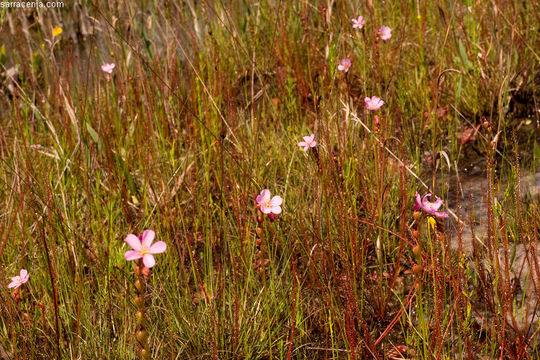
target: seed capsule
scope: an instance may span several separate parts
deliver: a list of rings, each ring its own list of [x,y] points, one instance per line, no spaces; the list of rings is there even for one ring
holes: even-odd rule
[[[135,316],[136,316],[136,320],[138,325],[143,326],[144,326],[144,313],[140,311],[138,311]]]
[[[135,299],[135,305],[138,307],[136,308],[140,308],[144,305],[143,298],[139,296],[136,296]]]
[[[421,249],[420,245],[417,245],[412,248],[413,255],[414,254],[417,258],[421,253]]]
[[[143,359],[148,360],[146,359],[151,359],[151,355],[149,350],[145,349],[144,349],[141,351],[141,355]]]
[[[149,277],[150,275],[150,269],[146,267],[143,267],[141,271],[141,272],[145,277]]]
[[[147,332],[144,330],[140,330],[142,331],[138,331],[136,335],[137,339],[141,344],[145,344],[148,336]]]

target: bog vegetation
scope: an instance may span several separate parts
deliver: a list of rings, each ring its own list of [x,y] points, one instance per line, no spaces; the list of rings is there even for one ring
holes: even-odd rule
[[[273,1],[100,1],[76,0],[59,9],[0,9],[0,359],[455,359],[518,359],[539,357],[540,225],[539,197],[540,129],[538,99],[539,1],[477,1]]]

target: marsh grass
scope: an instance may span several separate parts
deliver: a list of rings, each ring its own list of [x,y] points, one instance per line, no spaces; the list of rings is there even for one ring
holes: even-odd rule
[[[162,4],[149,1],[95,3],[81,0],[55,11],[3,10],[0,25],[1,100],[0,157],[2,215],[0,219],[0,340],[0,357],[21,359],[62,358],[136,359],[133,264],[124,260],[124,236],[152,228],[169,247],[158,259],[147,285],[147,328],[154,358],[290,359],[437,358],[538,358],[538,349],[538,196],[526,199],[516,185],[522,173],[535,174],[539,167],[538,78],[538,2],[493,1],[487,2],[399,1],[373,5],[357,2],[191,1]],[[455,197],[457,218],[430,224],[426,217],[413,219],[414,193],[427,193],[413,173],[446,201]],[[264,187],[285,199],[279,220],[263,222],[261,244],[257,246],[255,197]],[[474,164],[489,184],[483,196],[469,200],[452,190]],[[22,289],[23,301],[15,302],[6,281],[24,267],[30,271],[30,280]],[[378,112],[381,129],[374,131],[374,114],[364,110],[364,97],[377,95],[386,102]],[[303,152],[296,144],[309,133],[316,133],[317,151]],[[481,124],[475,140],[461,145],[460,131]],[[383,43],[375,34],[381,24],[392,27],[392,39]],[[108,61],[117,64],[109,82],[99,66]],[[352,68],[345,74],[336,70],[340,58],[350,57]],[[362,14],[367,20],[363,30],[352,29],[351,19]],[[259,249],[269,262],[262,273],[255,268]],[[479,238],[465,247],[463,226]],[[464,214],[459,202],[477,205]],[[63,33],[52,38],[53,26],[63,27]],[[477,226],[486,227],[487,234],[474,234]],[[505,183],[515,184],[502,194]],[[5,75],[15,66],[15,77]]]

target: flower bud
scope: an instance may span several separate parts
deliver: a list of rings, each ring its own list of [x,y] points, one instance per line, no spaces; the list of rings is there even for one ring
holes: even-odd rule
[[[416,229],[412,231],[412,234],[414,238],[418,239],[420,234],[420,232]]]
[[[419,220],[421,216],[421,212],[417,211],[414,211],[413,214],[414,219],[418,221]]]
[[[140,268],[139,266],[135,266],[134,271],[135,275],[138,276],[140,275]]]
[[[418,276],[422,270],[422,268],[419,264],[415,264],[412,268],[414,274]]]
[[[150,269],[145,266],[145,267],[142,268],[141,272],[145,277],[149,277],[150,275]]]
[[[260,235],[262,234],[262,229],[259,227],[257,227],[256,230],[257,235],[261,236]]]

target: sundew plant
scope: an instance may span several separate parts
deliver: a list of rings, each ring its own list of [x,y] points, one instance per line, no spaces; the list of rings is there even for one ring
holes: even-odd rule
[[[72,0],[60,6],[27,6],[15,1],[0,7],[0,354],[0,359],[540,359],[540,212],[539,1],[476,1],[196,0],[174,1],[128,0]]]

